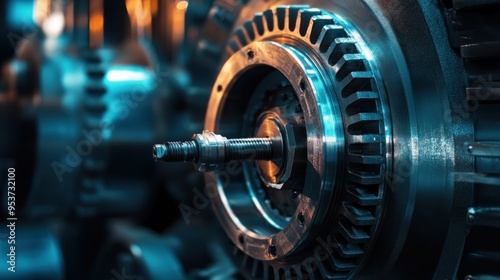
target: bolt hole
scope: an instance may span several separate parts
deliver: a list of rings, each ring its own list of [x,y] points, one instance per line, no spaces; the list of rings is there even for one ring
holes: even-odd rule
[[[247,56],[249,60],[253,59],[255,55],[253,51],[251,50],[250,49],[247,53]]]
[[[243,245],[245,241],[244,238],[244,236],[243,235],[239,235],[238,240],[241,245]]]
[[[270,256],[275,257],[277,254],[277,250],[275,246],[271,245],[268,248],[268,252]]]
[[[305,217],[304,216],[302,213],[299,213],[297,219],[300,226],[304,226],[305,221]]]
[[[222,85],[218,85],[217,87],[217,91],[220,92],[222,91]]]
[[[301,91],[305,91],[306,89],[306,84],[304,80],[302,79],[299,84],[300,89]]]

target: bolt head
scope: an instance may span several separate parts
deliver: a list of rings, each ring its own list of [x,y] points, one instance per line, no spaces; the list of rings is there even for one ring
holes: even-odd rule
[[[167,149],[165,145],[159,144],[157,144],[153,146],[152,151],[153,159],[156,161],[160,160],[164,158],[167,151]]]

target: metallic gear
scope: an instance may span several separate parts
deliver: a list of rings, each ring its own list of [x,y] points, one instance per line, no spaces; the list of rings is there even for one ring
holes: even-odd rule
[[[451,46],[459,53],[467,73],[467,84],[465,88],[466,99],[463,103],[455,106],[454,110],[459,112],[458,119],[468,118],[473,119],[474,127],[474,139],[470,142],[465,142],[463,148],[468,154],[474,158],[474,172],[457,173],[454,179],[458,182],[474,183],[474,194],[473,203],[468,207],[467,218],[469,232],[465,241],[464,250],[459,271],[459,277],[470,279],[497,278],[500,274],[497,264],[500,262],[500,244],[488,241],[500,234],[500,198],[498,194],[498,187],[500,183],[500,136],[497,131],[500,124],[499,104],[500,98],[500,36],[497,31],[500,27],[500,3],[496,1],[472,1],[466,2],[454,1],[450,3],[443,1]]]
[[[228,52],[232,55],[222,69],[214,87],[205,124],[206,128],[235,137],[255,133],[244,129],[237,129],[231,124],[243,122],[244,128],[257,126],[259,115],[276,114],[278,119],[290,120],[290,125],[298,130],[295,138],[307,147],[307,152],[293,158],[293,162],[306,162],[305,171],[296,170],[304,180],[293,183],[294,187],[281,190],[289,194],[262,192],[259,181],[253,180],[256,167],[244,165],[244,175],[237,179],[232,177],[230,184],[242,184],[243,188],[225,188],[217,179],[209,183],[217,184],[218,195],[213,200],[217,215],[229,236],[240,250],[255,259],[243,258],[244,266],[254,268],[247,272],[253,277],[261,278],[271,274],[276,278],[305,274],[320,275],[324,278],[352,274],[358,267],[376,231],[381,212],[384,193],[384,178],[389,162],[386,156],[390,150],[390,127],[380,79],[367,58],[371,56],[365,44],[348,24],[333,14],[304,6],[279,6],[258,14],[238,28],[228,45]],[[304,245],[315,239],[326,239],[333,243],[334,251],[314,250],[303,250]],[[287,88],[291,95],[282,94],[284,102],[268,96],[280,96],[279,88]],[[235,196],[248,198],[249,202],[232,204]],[[243,117],[236,109],[248,104],[247,111]],[[275,206],[287,202],[291,197],[292,207]],[[261,81],[256,87],[251,84],[256,80]],[[313,254],[320,254],[322,258],[315,258]],[[336,201],[333,208],[329,201]]]
[[[452,108],[463,101],[464,73],[461,62],[449,48],[444,22],[435,4],[424,1],[397,3],[353,1],[308,1],[316,9],[300,6],[278,6],[285,1],[267,4],[250,1],[242,8],[238,19],[227,21],[225,27],[236,26],[227,45],[225,62],[214,85],[204,128],[232,138],[262,136],[262,120],[272,114],[274,119],[283,120],[299,130],[294,139],[304,144],[305,154],[294,159],[307,163],[298,177],[305,180],[287,179],[303,188],[276,190],[264,188],[266,181],[259,180],[267,171],[276,170],[279,163],[263,161],[256,165],[243,162],[241,170],[232,166],[206,174],[207,186],[216,213],[227,234],[237,247],[241,270],[250,278],[276,279],[311,278],[402,278],[411,270],[417,278],[449,279],[456,276],[462,253],[460,243],[465,241],[468,232],[467,217],[478,217],[476,221],[484,226],[493,227],[498,201],[492,188],[478,188],[477,184],[498,186],[495,164],[498,134],[490,129],[497,126],[491,110],[476,110],[473,117],[460,118],[460,113]],[[468,24],[463,25],[458,11],[463,3],[456,3],[448,22],[461,31],[454,38],[467,39]],[[475,212],[473,189],[475,182],[477,191],[488,189],[490,199],[485,208]],[[467,71],[496,71],[498,65],[480,58]],[[489,41],[487,45],[461,47],[492,57],[496,52],[483,48],[496,44]],[[495,255],[488,251],[479,258],[493,260]],[[277,130],[270,127],[268,135],[275,135]],[[485,158],[475,163],[472,156]]]
[[[89,52],[85,58],[86,83],[83,100],[81,123],[84,132],[81,141],[88,141],[91,145],[91,152],[82,158],[81,169],[77,182],[80,186],[78,193],[78,203],[75,210],[80,217],[125,215],[139,213],[150,199],[151,183],[136,174],[149,174],[153,177],[152,166],[143,166],[141,171],[133,162],[121,164],[119,172],[110,164],[125,150],[145,149],[143,145],[156,138],[154,118],[154,111],[151,105],[155,92],[155,76],[146,66],[136,65],[114,65],[113,61],[120,60],[104,49]],[[119,198],[136,197],[132,204]],[[127,178],[118,175],[125,171],[129,170]],[[143,133],[134,139],[133,135],[142,129]],[[136,148],[131,148],[127,143],[131,143]],[[123,138],[129,139],[124,143]]]

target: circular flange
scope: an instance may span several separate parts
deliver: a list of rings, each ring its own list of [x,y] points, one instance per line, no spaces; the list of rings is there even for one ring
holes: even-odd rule
[[[295,251],[308,235],[317,230],[313,225],[324,220],[328,212],[328,205],[332,198],[336,167],[342,166],[340,153],[343,149],[343,131],[339,108],[331,99],[332,89],[328,88],[318,67],[301,51],[291,46],[282,45],[275,42],[254,42],[230,58],[221,71],[209,107],[219,109],[208,111],[205,128],[226,135],[236,134],[231,126],[226,126],[217,120],[238,117],[238,111],[232,112],[235,107],[227,107],[229,102],[245,103],[255,94],[266,92],[265,83],[252,89],[241,84],[279,76],[278,82],[289,83],[296,95],[305,116],[325,116],[325,118],[311,117],[304,118],[307,142],[307,161],[304,184],[293,216],[286,219],[274,219],[252,185],[250,170],[246,168],[241,177],[235,176],[231,177],[230,188],[218,180],[217,189],[218,195],[215,201],[215,207],[225,229],[235,244],[254,258],[261,260],[268,260],[287,257]],[[245,133],[240,128],[237,133]],[[242,90],[247,87],[248,91]]]

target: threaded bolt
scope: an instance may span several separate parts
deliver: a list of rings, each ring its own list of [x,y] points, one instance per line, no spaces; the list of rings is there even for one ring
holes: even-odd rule
[[[270,160],[273,158],[272,140],[268,138],[246,138],[241,139],[231,139],[227,140],[225,147],[225,162],[240,161]]]
[[[193,136],[194,140],[188,141],[167,142],[163,144],[157,144],[153,146],[153,158],[156,162],[159,160],[167,162],[192,162],[198,165],[199,171],[208,171],[216,168],[220,164],[231,162],[265,160],[272,160],[276,156],[273,152],[273,140],[268,138],[254,138],[228,139],[222,136],[205,130],[202,134],[196,134]]]
[[[156,161],[160,160],[168,162],[193,162],[197,161],[198,157],[198,149],[196,143],[193,141],[175,141],[173,142],[167,142],[163,144],[157,144],[153,146],[153,159]]]

